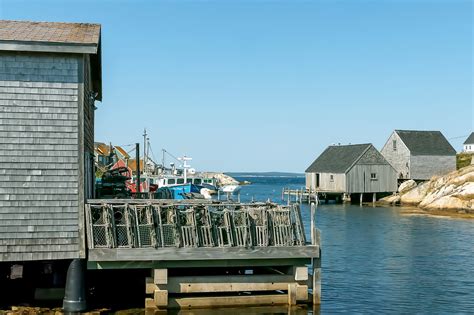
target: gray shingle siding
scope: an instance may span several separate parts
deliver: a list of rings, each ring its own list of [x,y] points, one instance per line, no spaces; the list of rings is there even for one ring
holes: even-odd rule
[[[81,107],[79,94],[81,55],[73,55],[34,53],[0,52],[0,257],[5,261],[53,259],[63,259],[79,257],[79,231],[78,221],[80,217],[79,203],[81,186],[79,178],[80,163],[79,158],[80,126],[79,122]]]

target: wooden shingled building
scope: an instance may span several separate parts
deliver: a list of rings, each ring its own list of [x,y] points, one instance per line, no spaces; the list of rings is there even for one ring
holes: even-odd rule
[[[0,20],[0,260],[5,261],[54,260],[85,257],[84,210],[84,199],[93,197],[94,175],[93,171],[94,151],[94,102],[102,99],[101,76],[101,26],[96,24],[33,22]]]
[[[394,169],[385,159],[377,149],[371,144],[354,144],[352,145],[333,145],[328,147],[306,170],[306,189],[329,195],[375,194],[380,193],[395,192],[397,188],[396,173]]]

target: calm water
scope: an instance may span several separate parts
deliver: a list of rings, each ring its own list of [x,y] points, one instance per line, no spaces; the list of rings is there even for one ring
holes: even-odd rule
[[[322,231],[323,250],[322,271],[323,272],[321,313],[328,314],[341,312],[360,313],[433,314],[474,313],[474,220],[466,220],[401,214],[401,208],[377,208],[330,204],[319,206],[317,212],[317,225]],[[288,177],[240,177],[236,179],[252,181],[252,185],[244,186],[241,191],[241,201],[255,200],[264,201],[269,198],[273,201],[281,202],[281,188],[286,187],[299,188],[304,185],[304,178]],[[303,220],[309,221],[309,206],[302,205]]]

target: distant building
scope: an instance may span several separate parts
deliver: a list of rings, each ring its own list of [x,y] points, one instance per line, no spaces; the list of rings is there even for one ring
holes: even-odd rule
[[[94,194],[94,102],[102,99],[101,76],[101,26],[95,24],[33,22],[0,20],[0,149],[2,153],[0,159],[0,256],[2,261],[59,260],[75,258],[85,258],[84,203],[86,198],[92,198]]]
[[[95,160],[98,166],[103,167],[111,164],[116,162],[120,160],[126,161],[130,159],[130,155],[120,146],[113,146],[100,142],[94,142],[94,150]],[[112,148],[112,153],[111,151]]]
[[[440,131],[395,130],[391,135],[382,149],[381,152],[387,161],[396,169],[398,179],[427,180],[436,175],[443,175],[456,169],[456,151],[447,140]]]
[[[385,159],[372,144],[355,144],[353,145],[333,145],[328,147],[306,170],[306,188],[323,192],[332,193],[364,193],[395,192],[397,188],[396,171]]]
[[[463,151],[467,153],[474,153],[474,132],[472,132],[466,140],[463,145]]]

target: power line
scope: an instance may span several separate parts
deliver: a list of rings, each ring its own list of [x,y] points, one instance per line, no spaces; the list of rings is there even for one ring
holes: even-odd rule
[[[464,138],[470,135],[464,135],[462,136],[458,136],[447,139],[449,140],[453,140],[461,138]]]

